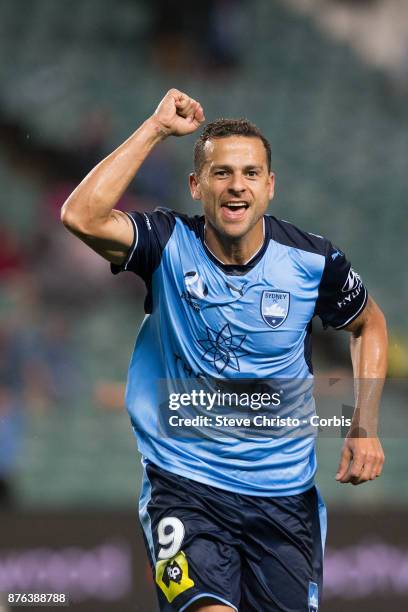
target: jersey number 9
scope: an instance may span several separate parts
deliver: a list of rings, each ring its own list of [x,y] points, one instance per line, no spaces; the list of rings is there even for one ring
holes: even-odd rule
[[[162,560],[174,557],[180,549],[184,538],[185,532],[184,526],[181,520],[175,517],[165,517],[159,522],[157,530],[158,534],[158,540],[161,547],[158,554],[158,559]]]

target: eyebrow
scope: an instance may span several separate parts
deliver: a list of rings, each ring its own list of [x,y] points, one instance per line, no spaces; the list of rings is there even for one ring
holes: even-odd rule
[[[234,168],[233,167],[227,164],[215,164],[212,168],[212,170],[217,170],[221,169],[226,170],[231,170]],[[245,171],[254,170],[261,170],[264,168],[260,165],[248,165],[243,168]]]

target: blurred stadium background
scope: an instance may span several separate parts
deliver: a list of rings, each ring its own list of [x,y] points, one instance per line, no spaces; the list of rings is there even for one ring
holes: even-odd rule
[[[321,438],[318,482],[330,510],[324,605],[326,612],[402,610],[408,608],[407,443],[401,428],[406,420],[406,376],[408,372],[407,277],[408,95],[408,3],[404,0],[209,0],[197,4],[183,0],[0,0],[0,591],[69,591],[72,609],[155,612],[156,608],[136,517],[140,464],[123,403],[123,384],[136,333],[143,314],[144,286],[132,275],[111,276],[109,266],[64,230],[58,212],[67,195],[94,164],[117,145],[151,113],[167,89],[175,85],[202,101],[208,121],[220,116],[245,116],[257,123],[271,141],[278,188],[270,211],[312,232],[325,234],[345,250],[387,316],[390,333],[390,385],[382,420],[390,428],[384,443],[387,460],[383,478],[362,488],[340,487],[334,480],[341,440]],[[192,213],[197,204],[190,200],[187,185],[193,138],[170,139],[152,154],[120,205],[125,210],[150,210],[160,204]],[[324,331],[315,323],[315,368],[324,376],[341,376],[349,371],[346,334]],[[11,610],[2,596],[0,611]]]

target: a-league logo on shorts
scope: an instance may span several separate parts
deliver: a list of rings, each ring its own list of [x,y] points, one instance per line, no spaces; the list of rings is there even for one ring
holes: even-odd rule
[[[184,552],[182,550],[170,559],[159,560],[156,564],[155,580],[170,604],[179,594],[194,586],[194,582],[189,576],[188,562]]]
[[[180,567],[175,560],[173,562],[166,565],[162,580],[166,587],[169,587],[170,581],[172,581],[176,583],[180,583],[182,578],[182,571]]]
[[[271,328],[275,329],[282,325],[286,319],[289,311],[290,301],[290,294],[291,293],[279,290],[264,290],[261,299],[261,314],[263,319]]]

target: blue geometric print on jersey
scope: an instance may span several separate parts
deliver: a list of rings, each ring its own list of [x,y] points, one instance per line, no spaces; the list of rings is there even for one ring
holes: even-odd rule
[[[241,346],[245,340],[246,335],[237,334],[233,335],[230,328],[230,324],[226,323],[221,330],[217,332],[209,327],[206,328],[207,338],[197,340],[205,350],[201,357],[202,359],[211,363],[219,374],[222,374],[227,367],[231,368],[236,371],[240,371],[239,358],[250,354]]]

